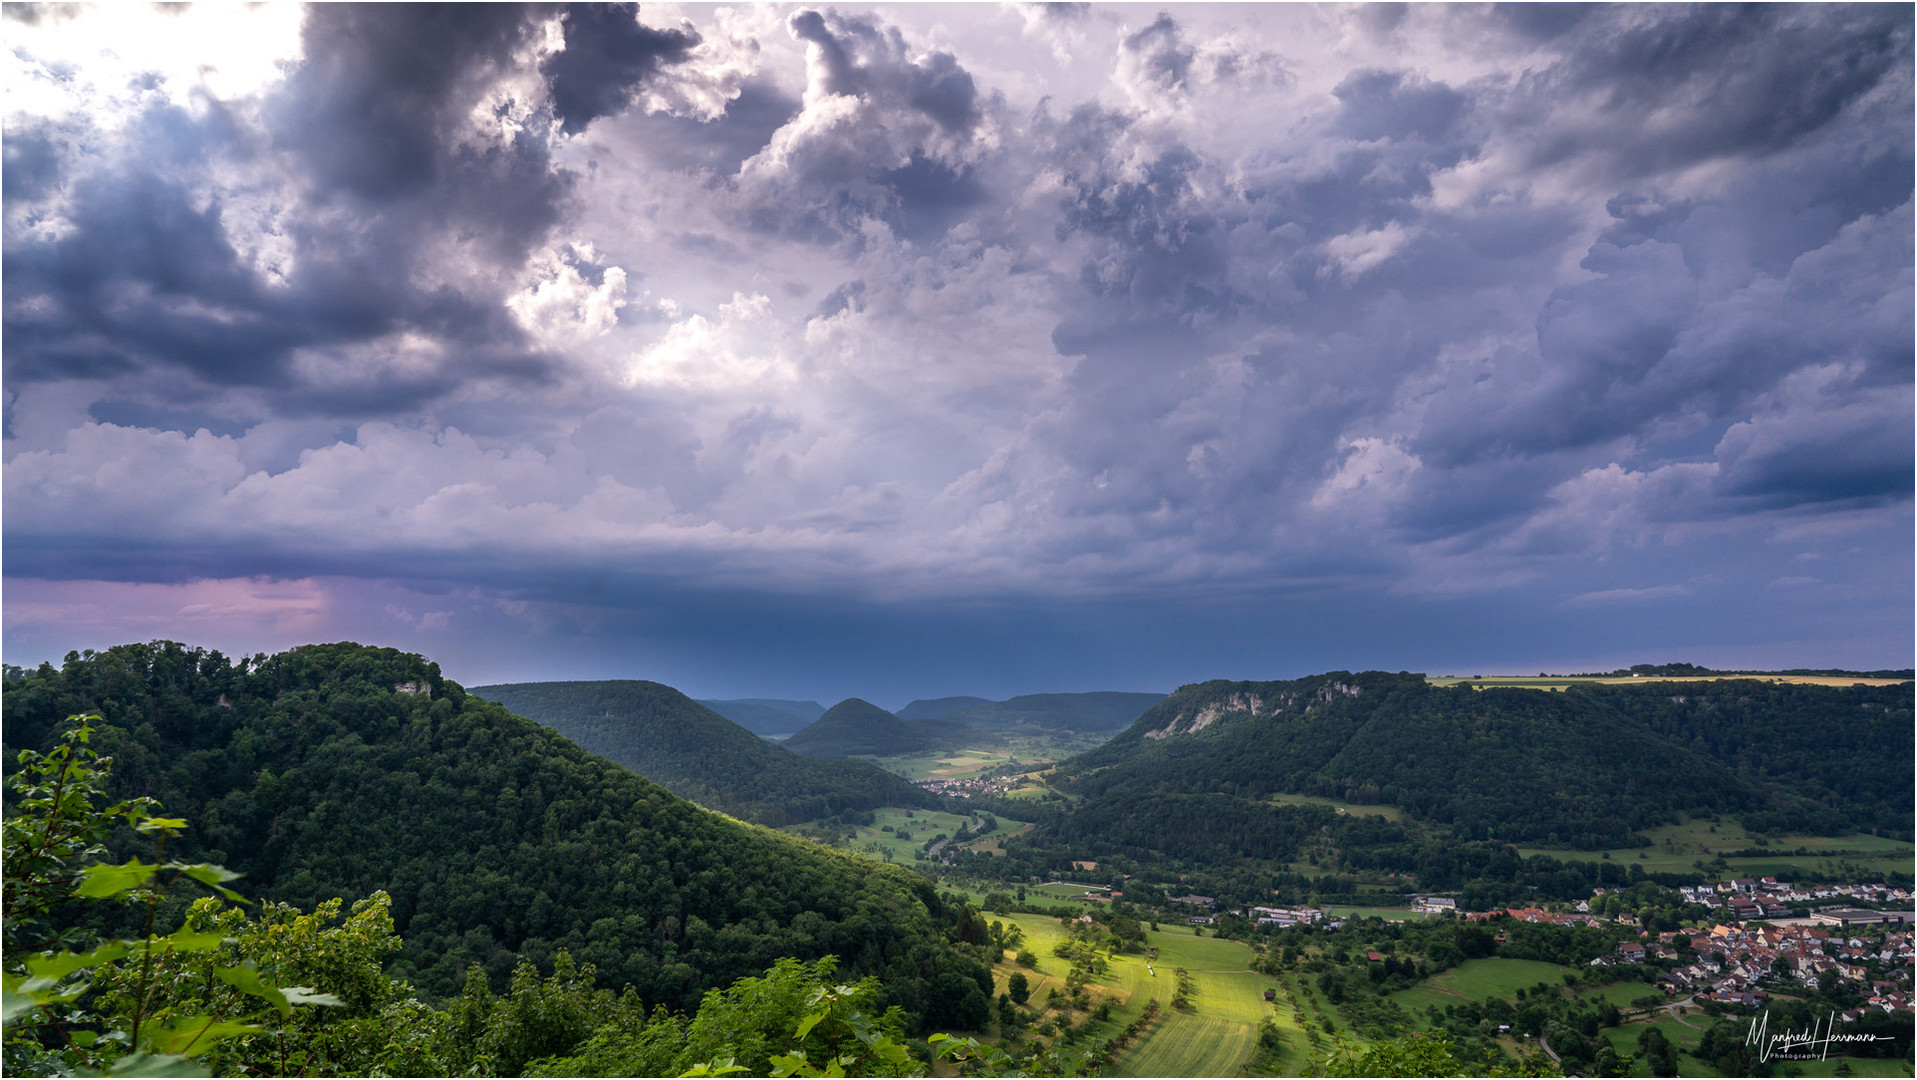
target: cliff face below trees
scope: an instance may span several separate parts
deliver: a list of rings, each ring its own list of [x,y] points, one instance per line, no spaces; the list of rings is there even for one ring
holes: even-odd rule
[[[319,645],[234,662],[216,653],[160,641],[71,657],[63,667],[5,673],[4,735],[9,767],[20,748],[46,749],[68,715],[95,711],[103,718],[94,744],[113,759],[112,796],[151,795],[193,827],[168,856],[217,862],[242,873],[246,894],[311,908],[323,900],[388,891],[404,949],[390,969],[437,998],[457,993],[467,964],[479,963],[500,989],[520,957],[547,966],[560,948],[598,967],[601,985],[634,987],[646,1001],[690,1010],[704,991],[765,970],[781,957],[839,956],[847,974],[880,976],[885,1004],[899,1004],[930,1025],[950,1025],[989,982],[989,969],[950,946],[946,932],[963,914],[946,908],[924,878],[713,814],[529,721],[467,692],[419,656],[350,644]],[[114,856],[153,855],[136,837]]]
[[[1826,687],[1734,680],[1709,683],[1577,687],[1557,693],[1525,689],[1434,687],[1415,674],[1336,672],[1283,682],[1211,682],[1183,687],[1102,747],[1058,766],[1058,785],[1086,798],[1078,813],[1104,817],[1142,796],[1211,794],[1258,804],[1283,793],[1395,806],[1416,820],[1449,826],[1460,839],[1594,848],[1630,844],[1637,831],[1673,821],[1681,813],[1729,813],[1756,830],[1829,835],[1869,829],[1908,836],[1912,807],[1912,686]],[[1168,833],[1159,850],[1177,850],[1181,843]]]

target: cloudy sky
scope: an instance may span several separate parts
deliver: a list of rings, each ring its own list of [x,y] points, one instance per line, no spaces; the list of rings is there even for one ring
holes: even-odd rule
[[[909,697],[1179,685],[1330,670],[1553,671],[1677,659],[1722,666],[1908,667],[1913,656],[1913,68],[1910,6],[846,6],[46,8],[7,4],[4,25],[4,657],[13,664],[160,636],[246,653],[343,638],[423,651],[461,681],[643,676],[704,696]]]

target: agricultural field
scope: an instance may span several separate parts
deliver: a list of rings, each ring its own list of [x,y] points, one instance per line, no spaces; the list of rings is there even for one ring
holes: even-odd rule
[[[1827,676],[1757,675],[1661,676],[1652,677],[1616,676],[1581,678],[1567,677],[1494,675],[1490,676],[1450,676],[1428,677],[1427,682],[1435,686],[1470,685],[1477,689],[1490,686],[1530,688],[1557,691],[1574,685],[1623,684],[1654,682],[1700,682],[1727,679],[1752,679],[1769,682],[1807,685],[1838,686],[1864,685],[1877,686],[1895,685],[1911,680]]]
[[[1088,889],[1084,883],[1054,882],[1041,885],[1027,887],[1028,894],[1056,900],[1078,900]]]
[[[861,757],[910,780],[971,778],[1009,764],[1017,764],[1036,771],[1076,754],[1093,749],[1105,741],[1105,736],[1004,736],[982,731],[963,747],[956,747],[939,754],[909,756]]]
[[[1266,800],[1275,805],[1328,806],[1342,813],[1363,816],[1380,816],[1394,822],[1402,820],[1403,812],[1394,806],[1350,803],[1321,797],[1282,793],[1269,796]]]
[[[1248,970],[1252,950],[1240,942],[1198,937],[1185,928],[1168,927],[1147,933],[1147,945],[1158,950],[1157,957],[1125,953],[1112,958],[1110,970],[1090,983],[1095,1001],[1111,1001],[1112,1016],[1092,1034],[1099,1039],[1121,1030],[1143,1012],[1146,1001],[1156,997],[1162,1010],[1158,1020],[1113,1063],[1113,1076],[1238,1076],[1256,1043],[1258,1021],[1274,1011],[1263,999],[1264,989],[1277,987],[1277,981]],[[1026,971],[1035,1004],[1043,1003],[1052,989],[1062,987],[1069,965],[1050,951],[1067,934],[1056,918],[1027,914],[999,917],[1025,931],[1024,947],[1039,957],[1037,971]],[[1175,990],[1174,968],[1185,967],[1197,984],[1190,1011],[1171,1010],[1170,1002]],[[994,969],[1001,986],[1017,968],[1009,957]],[[1294,1030],[1292,1043],[1302,1046],[1302,1035]],[[1305,1059],[1302,1049],[1295,1054],[1300,1069]]]
[[[1394,907],[1366,907],[1327,905],[1324,909],[1328,919],[1377,917],[1384,920],[1398,922],[1423,919],[1431,917],[1425,913],[1408,908]]]
[[[1579,998],[1608,1002],[1627,1012],[1631,1010],[1633,1001],[1648,995],[1662,995],[1660,988],[1650,983],[1638,982],[1612,983],[1601,987],[1579,991]]]
[[[999,819],[999,827],[976,840],[969,841],[962,846],[968,850],[1001,856],[1005,854],[1004,841],[1029,830],[1033,827],[1031,823],[1013,822],[1006,819]]]
[[[1724,852],[1769,847],[1776,855],[1724,857],[1732,876],[1776,876],[1788,878],[1791,874],[1812,871],[1841,874],[1847,867],[1909,876],[1917,866],[1917,850],[1908,842],[1862,834],[1839,837],[1798,836],[1761,838],[1749,835],[1736,820],[1696,818],[1646,831],[1647,846],[1599,851],[1577,851],[1566,849],[1518,848],[1521,858],[1541,853],[1555,858],[1597,861],[1608,859],[1622,866],[1638,863],[1648,872],[1689,872],[1697,862],[1710,863]],[[1801,856],[1792,854],[1801,847],[1813,853]]]
[[[884,807],[874,811],[875,819],[873,825],[856,827],[853,838],[842,842],[849,850],[894,862],[911,863],[927,841],[940,834],[952,836],[971,819],[967,816],[923,809]],[[980,839],[1001,837],[1027,827],[1029,823],[1000,818],[997,829]],[[897,835],[900,829],[905,830],[910,839],[902,839]]]
[[[1513,998],[1517,990],[1534,988],[1540,981],[1562,987],[1562,975],[1575,969],[1540,961],[1500,958],[1467,960],[1459,966],[1432,976],[1416,986],[1390,995],[1390,999],[1415,1015],[1422,1016],[1428,1007],[1460,1004],[1465,1001],[1482,1001],[1488,997]]]

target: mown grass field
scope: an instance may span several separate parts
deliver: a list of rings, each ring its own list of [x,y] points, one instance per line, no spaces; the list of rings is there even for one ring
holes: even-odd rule
[[[1256,1042],[1258,1022],[1273,1011],[1262,998],[1265,988],[1276,988],[1277,981],[1250,971],[1251,949],[1240,942],[1198,937],[1186,929],[1169,927],[1147,934],[1147,945],[1158,950],[1155,960],[1148,954],[1123,954],[1112,958],[1110,970],[1090,983],[1095,1001],[1112,1002],[1112,1016],[1091,1034],[1100,1039],[1120,1031],[1143,1012],[1146,1002],[1156,998],[1162,1008],[1157,1021],[1115,1061],[1113,1076],[1239,1076]],[[1056,918],[1027,914],[998,917],[1019,926],[1026,936],[1022,947],[1038,957],[1037,971],[1019,968],[1008,960],[994,969],[1001,990],[1013,971],[1026,970],[1033,1005],[1042,1004],[1051,989],[1061,988],[1070,965],[1050,952],[1068,933]],[[1190,1011],[1174,1010],[1169,1006],[1176,989],[1174,968],[1185,967],[1197,985]],[[1305,1054],[1299,1049],[1296,1064],[1302,1069]]]
[[[875,821],[871,826],[857,826],[854,837],[844,843],[857,853],[902,863],[912,863],[924,844],[940,833],[951,837],[970,820],[969,816],[922,809],[885,807],[874,810]],[[998,818],[998,827],[981,839],[1000,837],[1028,826],[1026,822]],[[910,839],[900,839],[895,832],[902,827],[909,833]],[[890,832],[880,830],[888,826],[896,831]]]
[[[1499,958],[1470,959],[1456,967],[1432,976],[1414,987],[1390,995],[1390,999],[1422,1019],[1426,1009],[1434,1004],[1441,1010],[1447,1005],[1456,1005],[1468,1000],[1481,1002],[1488,997],[1513,998],[1518,989],[1531,989],[1541,981],[1557,987],[1563,987],[1562,975],[1574,969],[1540,961]]]
[[[1581,998],[1608,1002],[1623,1010],[1629,1011],[1634,1000],[1649,995],[1662,995],[1660,989],[1653,984],[1641,982],[1628,982],[1611,984],[1598,988],[1584,990],[1578,994]]]
[[[1696,862],[1711,862],[1724,852],[1769,846],[1775,855],[1725,857],[1733,876],[1788,876],[1809,871],[1837,873],[1843,865],[1871,871],[1909,875],[1917,868],[1917,849],[1907,842],[1863,834],[1835,837],[1795,836],[1770,838],[1764,843],[1747,833],[1737,821],[1726,817],[1714,822],[1700,817],[1646,831],[1646,846],[1596,851],[1538,848],[1518,848],[1521,858],[1541,854],[1561,859],[1617,862],[1621,867],[1640,863],[1647,872],[1692,871]],[[1793,854],[1800,847],[1818,854],[1800,856]]]
[[[1327,905],[1324,909],[1329,919],[1348,918],[1366,918],[1375,917],[1390,921],[1401,921],[1430,918],[1427,914],[1407,908],[1387,907],[1362,907]]]
[[[1327,798],[1294,794],[1282,793],[1269,796],[1267,801],[1275,805],[1327,806],[1344,813],[1362,816],[1377,815],[1394,822],[1402,820],[1403,812],[1394,806],[1350,803]]]

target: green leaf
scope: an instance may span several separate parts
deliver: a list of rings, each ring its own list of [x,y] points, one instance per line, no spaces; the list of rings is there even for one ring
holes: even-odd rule
[[[800,1051],[789,1055],[772,1055],[769,1060],[773,1066],[771,1075],[775,1077],[790,1077],[795,1076],[814,1077],[823,1076],[822,1071],[810,1065],[804,1053]]]
[[[18,988],[29,992],[51,986],[73,972],[123,958],[131,952],[126,942],[115,941],[107,943],[87,953],[81,954],[67,952],[30,954],[24,963],[32,977]]]
[[[34,1010],[38,1005],[31,995],[18,991],[17,985],[24,981],[14,976],[8,976],[4,990],[0,995],[0,1023],[10,1025],[19,1017]]]
[[[698,1064],[679,1076],[684,1077],[716,1077],[733,1075],[748,1072],[747,1068],[736,1064],[735,1059],[729,1056],[723,1060]]]
[[[291,1006],[287,996],[279,989],[263,982],[255,969],[247,967],[232,968],[215,968],[215,975],[221,980],[247,994],[266,1000],[278,1010],[283,1018],[290,1016]]]
[[[187,822],[183,819],[150,817],[142,820],[136,825],[136,829],[141,832],[151,832],[166,829],[172,829],[183,830],[187,828]]]
[[[227,935],[219,933],[189,933],[183,930],[163,938],[156,939],[156,943],[163,945],[172,951],[185,952],[206,951],[215,948],[228,939]]]
[[[149,1045],[161,1053],[169,1055],[205,1052],[218,1042],[231,1038],[262,1033],[266,1030],[258,1025],[219,1020],[210,1016],[199,1015],[170,1020],[165,1026],[151,1036]]]
[[[143,885],[151,878],[157,867],[143,864],[136,858],[123,865],[98,864],[85,869],[86,879],[75,890],[75,895],[90,898],[103,898],[117,895]]]
[[[812,1029],[818,1024],[824,1020],[827,1014],[823,1012],[811,1014],[803,1018],[798,1024],[795,1032],[796,1040],[803,1041]]]
[[[237,879],[242,875],[215,864],[194,864],[168,863],[167,867],[204,884],[218,892],[227,899],[237,902],[246,899],[240,894],[224,887],[223,883]]]

